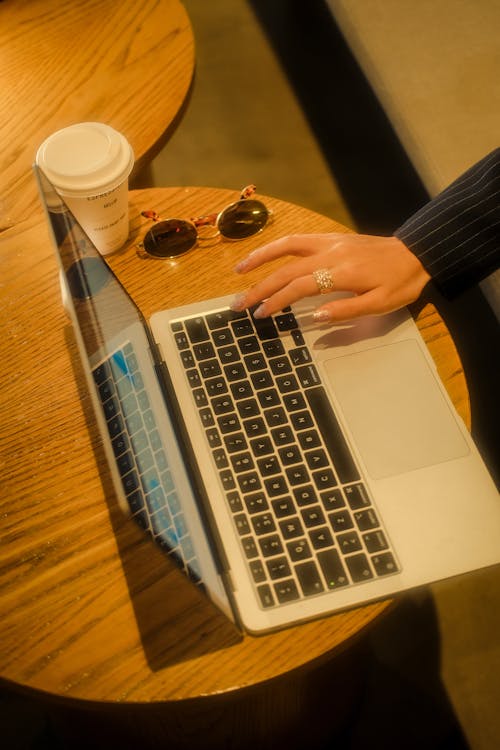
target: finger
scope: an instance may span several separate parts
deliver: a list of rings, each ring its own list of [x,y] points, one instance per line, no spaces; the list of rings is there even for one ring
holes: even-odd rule
[[[315,320],[322,323],[331,322],[340,322],[355,319],[367,315],[377,315],[389,312],[386,305],[381,297],[379,289],[374,289],[362,294],[349,297],[343,297],[320,307],[315,311],[314,316]]]
[[[307,256],[321,252],[330,247],[335,243],[340,233],[335,233],[328,235],[320,234],[298,235],[292,235],[275,240],[260,247],[253,251],[244,259],[236,265],[235,270],[238,273],[245,273],[256,268],[265,263],[288,255]]]
[[[252,306],[265,300],[269,301],[269,309],[277,310],[281,309],[275,301],[275,297],[279,294],[279,300],[288,299],[295,301],[301,296],[308,296],[318,293],[318,286],[312,275],[315,265],[315,260],[313,256],[288,263],[259,282],[245,292],[237,296],[231,305],[232,309],[239,310]]]

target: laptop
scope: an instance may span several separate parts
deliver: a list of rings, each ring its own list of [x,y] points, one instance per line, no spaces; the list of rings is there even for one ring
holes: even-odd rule
[[[306,299],[264,321],[253,318],[252,311],[232,312],[226,297],[158,311],[147,321],[41,171],[34,167],[59,261],[63,302],[71,318],[118,501],[125,511],[241,630],[260,635],[500,562],[500,496],[469,434],[451,402],[411,315],[405,310],[331,327],[318,326],[311,317],[318,300]]]

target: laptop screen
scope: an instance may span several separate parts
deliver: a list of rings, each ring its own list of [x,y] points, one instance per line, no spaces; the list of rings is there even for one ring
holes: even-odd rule
[[[99,350],[106,349],[106,343],[116,338],[119,333],[134,323],[145,324],[142,314],[107,264],[40,169],[35,167],[54,239],[58,249],[58,254],[67,292],[71,297],[72,305],[88,356],[92,358]]]

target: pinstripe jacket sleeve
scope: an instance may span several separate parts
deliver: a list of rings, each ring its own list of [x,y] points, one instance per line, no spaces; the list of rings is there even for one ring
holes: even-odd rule
[[[476,164],[410,218],[394,233],[420,260],[437,285],[446,296],[452,297],[481,280],[500,267],[500,148],[497,148]]]

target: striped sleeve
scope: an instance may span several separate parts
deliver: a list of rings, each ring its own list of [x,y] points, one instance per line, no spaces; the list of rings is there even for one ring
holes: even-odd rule
[[[482,159],[410,218],[394,233],[419,259],[440,289],[447,297],[452,297],[486,277],[500,267],[500,147]]]

